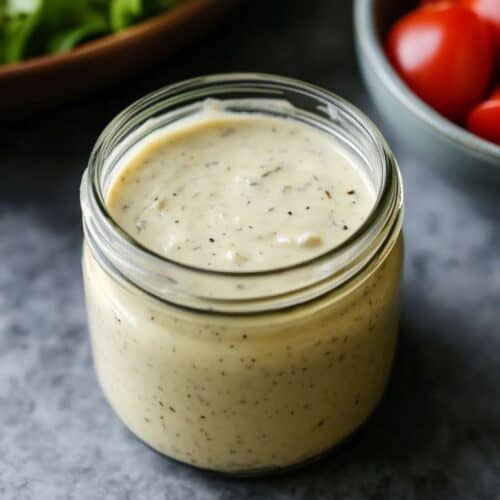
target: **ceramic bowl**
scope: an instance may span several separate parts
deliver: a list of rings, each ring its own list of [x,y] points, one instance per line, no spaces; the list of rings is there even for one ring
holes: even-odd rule
[[[416,5],[416,1],[404,0],[354,0],[354,15],[357,52],[361,71],[367,87],[381,115],[406,146],[416,151],[424,164],[453,175],[457,175],[489,183],[494,182],[500,184],[500,147],[476,136],[445,118],[431,108],[412,92],[393,69],[385,55],[383,48],[383,41],[388,30],[393,22]]]

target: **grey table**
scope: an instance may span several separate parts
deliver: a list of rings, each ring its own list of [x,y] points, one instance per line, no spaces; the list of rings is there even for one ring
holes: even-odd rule
[[[367,427],[353,440],[327,459],[293,474],[260,480],[233,480],[198,471],[161,457],[137,441],[114,417],[96,383],[89,349],[80,275],[81,233],[78,194],[80,176],[94,140],[107,121],[132,100],[161,85],[200,74],[226,71],[255,70],[284,74],[314,82],[347,97],[377,119],[360,82],[354,56],[349,1],[316,0],[300,1],[250,1],[218,30],[158,68],[111,90],[3,129],[0,142],[0,498],[5,500],[42,499],[158,499],[229,500],[247,498],[255,500],[378,499],[500,499],[500,202],[488,202],[480,191],[471,195],[469,186],[450,183],[419,163],[418,155],[399,149],[397,141],[391,141],[402,166],[407,190],[406,251],[401,337],[395,370],[385,399]]]

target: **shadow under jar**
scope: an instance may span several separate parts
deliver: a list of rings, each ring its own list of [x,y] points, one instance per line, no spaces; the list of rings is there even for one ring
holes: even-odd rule
[[[354,432],[373,411],[382,396],[391,369],[397,336],[399,288],[402,262],[402,190],[400,174],[392,153],[374,125],[354,107],[335,95],[305,83],[269,75],[243,74],[203,77],[168,87],[143,98],[120,114],[105,129],[94,148],[80,188],[84,230],[83,271],[94,360],[101,387],[118,416],[141,439],[164,455],[200,467],[238,475],[269,472],[300,464],[322,455]],[[287,118],[318,129],[354,158],[377,193],[372,210],[357,230],[338,246],[308,260],[283,268],[245,272],[228,272],[190,266],[156,254],[132,238],[111,218],[105,201],[124,156],[150,134],[198,112],[207,98],[219,100],[229,112]]]

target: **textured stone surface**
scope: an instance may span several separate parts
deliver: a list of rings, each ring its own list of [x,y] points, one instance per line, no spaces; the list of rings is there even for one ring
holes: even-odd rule
[[[102,397],[94,376],[87,337],[79,261],[81,238],[78,198],[79,179],[95,137],[110,118],[133,99],[161,85],[198,74],[239,70],[260,70],[298,77],[335,90],[373,115],[354,63],[349,1],[252,1],[210,36],[154,70],[115,89],[3,129],[0,138],[0,486],[0,498],[7,500],[42,499],[108,499],[229,500],[247,498],[254,500],[379,499],[500,499],[500,204],[486,201],[483,192],[470,193],[469,186],[452,184],[418,163],[418,158],[393,145],[403,167],[407,193],[406,240],[406,266],[403,293],[402,334],[396,366],[388,394],[373,419],[355,439],[327,459],[298,472],[271,479],[236,480],[194,470],[162,458],[136,440],[117,420]]]

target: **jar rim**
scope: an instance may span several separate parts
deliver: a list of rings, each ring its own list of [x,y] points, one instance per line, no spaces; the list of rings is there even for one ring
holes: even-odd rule
[[[260,73],[232,73],[197,77],[164,87],[150,93],[136,101],[121,112],[107,125],[100,135],[92,151],[82,183],[81,194],[85,228],[86,211],[85,207],[91,205],[93,211],[103,222],[102,231],[110,231],[122,250],[136,252],[142,258],[186,272],[213,277],[245,279],[269,277],[302,270],[335,258],[356,246],[363,247],[359,244],[373,226],[375,221],[384,217],[391,220],[394,225],[403,203],[402,184],[399,169],[388,145],[376,126],[364,113],[344,99],[329,91],[314,85],[290,78]],[[148,113],[160,103],[162,111],[167,114],[170,106],[182,103],[183,98],[196,98],[199,93],[200,101],[211,96],[206,93],[211,90],[224,91],[226,87],[230,90],[245,91],[248,87],[252,92],[261,87],[262,92],[274,93],[290,92],[317,99],[327,105],[331,120],[340,111],[354,121],[375,148],[382,166],[380,186],[374,203],[368,215],[362,223],[352,234],[339,244],[311,258],[284,266],[261,270],[231,270],[212,269],[181,262],[160,254],[146,247],[122,228],[113,218],[107,208],[101,180],[102,169],[107,159],[106,150],[112,138],[131,121],[132,117],[139,120],[147,119]]]

